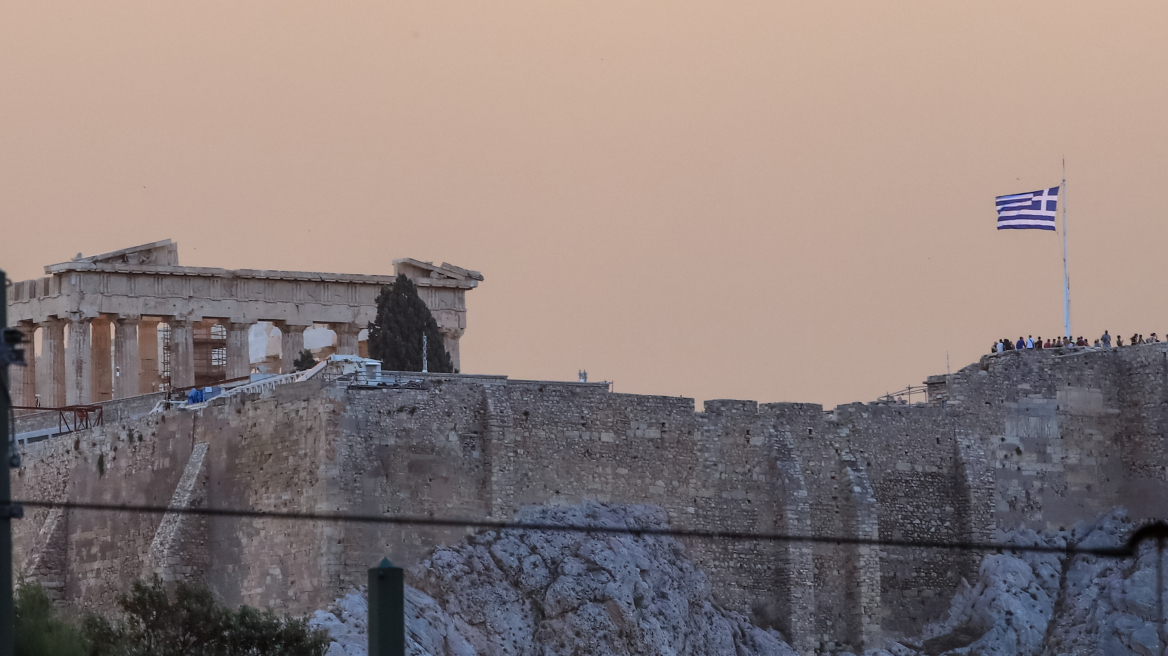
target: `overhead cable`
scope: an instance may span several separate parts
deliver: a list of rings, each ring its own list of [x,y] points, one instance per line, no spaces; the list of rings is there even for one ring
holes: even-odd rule
[[[824,536],[736,531],[555,524],[542,522],[502,521],[492,520],[332,512],[318,513],[287,511],[76,502],[72,501],[14,500],[12,505],[33,508],[58,508],[66,510],[152,514],[174,514],[217,517],[369,524],[441,528],[458,528],[501,531],[544,531],[652,536],[696,539],[795,543],[991,552],[1020,552],[1111,557],[1132,557],[1144,539],[1168,540],[1168,523],[1158,522],[1145,525],[1133,533],[1124,546],[1108,547],[1056,546],[985,542],[888,539],[870,539],[842,536]]]

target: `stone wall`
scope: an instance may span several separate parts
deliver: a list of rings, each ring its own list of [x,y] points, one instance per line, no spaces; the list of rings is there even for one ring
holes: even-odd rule
[[[191,436],[197,415],[153,415],[56,437],[23,447],[23,465],[13,478],[13,497],[18,499],[67,500],[100,503],[123,503],[165,506],[170,500],[194,445]],[[64,512],[39,508],[29,510],[14,531],[14,564],[19,572],[31,573],[53,562],[52,583],[69,602],[82,607],[109,607],[120,583],[142,576],[143,567],[159,518],[145,514],[72,510]]]
[[[1012,353],[991,357],[949,376],[931,378],[929,404],[848,404],[827,412],[814,404],[711,400],[697,413],[691,399],[610,393],[604,385],[508,380],[504,377],[419,375],[422,384],[395,388],[327,387],[314,379],[191,412],[172,410],[28,445],[13,488],[17,498],[63,499],[398,516],[510,519],[521,506],[591,500],[659,505],[676,528],[930,542],[987,541],[997,526],[1065,527],[1115,505],[1127,505],[1136,517],[1168,515],[1163,445],[1168,369],[1164,346],[1102,351]],[[303,613],[322,607],[365,579],[365,569],[385,556],[408,567],[436,545],[460,540],[466,529],[425,526],[159,516],[36,510],[17,524],[17,566],[46,582],[73,606],[104,607],[125,582],[145,573],[203,577],[223,600]],[[914,633],[946,608],[943,600],[976,572],[977,554],[942,549],[805,542],[687,540],[690,555],[708,572],[718,602],[780,629],[799,649],[872,647],[884,637]]]

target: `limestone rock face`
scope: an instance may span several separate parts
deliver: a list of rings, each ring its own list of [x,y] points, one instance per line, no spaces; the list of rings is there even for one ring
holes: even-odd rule
[[[708,579],[688,559],[681,544],[671,538],[541,532],[490,532],[473,536],[458,545],[440,548],[406,575],[407,649],[412,656],[640,655],[795,656],[775,631],[763,631],[740,615],[722,610],[711,600]],[[920,637],[887,644],[863,656],[1053,656],[1059,654],[1146,656],[1162,653],[1156,586],[1156,549],[1150,542],[1132,559],[1029,553],[986,555],[974,584],[964,583],[952,599],[947,619],[926,627]],[[1017,530],[995,534],[993,541],[1021,545],[1112,547],[1121,545],[1134,528],[1121,508],[1068,531]],[[520,521],[650,528],[666,526],[664,512],[654,507],[589,504],[574,507],[529,509],[520,515]],[[334,641],[327,656],[365,656],[367,611],[363,593],[355,592],[315,615],[312,624],[328,629]]]
[[[1156,590],[1156,549],[1152,543],[1145,543],[1136,558],[1121,559],[1082,555],[1069,558],[1059,554],[994,554],[984,557],[975,585],[964,584],[952,600],[948,619],[928,627],[919,640],[907,640],[886,652],[869,652],[867,656],[901,655],[1038,656],[1072,654],[1120,656],[1161,654],[1162,643],[1156,626],[1159,611]],[[1088,548],[1120,546],[1133,529],[1123,509],[1116,509],[1092,522],[1079,524],[1072,531],[1036,533],[1025,528],[994,536],[997,542],[1062,547],[1068,544]]]
[[[1004,656],[1018,654],[1040,654],[1046,637],[1046,632],[1058,598],[1063,561],[1063,556],[1057,554],[1022,553],[1018,554],[990,554],[983,559],[975,586],[964,583],[952,600],[949,619],[926,629],[921,647],[925,653],[981,654],[987,656]],[[995,541],[1031,546],[1066,547],[1066,536],[1051,532],[1040,534],[1023,528],[1006,535],[998,534]]]
[[[772,630],[762,630],[741,615],[721,609],[713,602],[707,577],[691,563],[680,543],[668,537],[576,533],[507,531],[478,534],[455,546],[437,548],[430,557],[406,573],[407,651],[412,655],[445,656],[593,655],[598,656],[795,656],[795,652]],[[580,525],[666,528],[666,514],[658,508],[645,506],[613,506],[591,503],[567,508],[533,508],[520,513],[519,521]],[[311,623],[329,630],[334,640],[328,656],[365,655],[365,609],[363,595],[356,593],[337,601],[332,612],[318,611]]]

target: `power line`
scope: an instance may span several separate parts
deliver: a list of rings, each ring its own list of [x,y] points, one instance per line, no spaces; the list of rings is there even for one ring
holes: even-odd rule
[[[1021,552],[1095,556],[1121,558],[1135,556],[1140,542],[1146,539],[1168,540],[1168,523],[1158,522],[1145,525],[1131,535],[1125,545],[1118,547],[1093,547],[1032,545],[980,542],[959,542],[853,538],[844,536],[812,536],[734,531],[710,531],[683,529],[569,525],[527,522],[513,522],[459,518],[446,518],[342,513],[316,513],[246,509],[200,508],[185,508],[151,505],[63,502],[36,500],[12,500],[13,504],[27,507],[106,512],[125,512],[145,514],[163,514],[170,513],[201,516],[353,523],[507,531],[545,531],[612,534],[700,539],[796,543],[995,552]]]

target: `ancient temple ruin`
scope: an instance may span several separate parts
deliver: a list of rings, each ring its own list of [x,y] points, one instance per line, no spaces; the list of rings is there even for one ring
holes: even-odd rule
[[[394,260],[394,276],[180,266],[177,243],[165,240],[46,266],[45,277],[13,283],[7,288],[8,320],[39,348],[13,383],[15,405],[49,407],[87,404],[168,389],[179,389],[243,378],[252,373],[251,336],[279,333],[279,355],[273,368],[286,373],[305,345],[305,330],[326,329],[333,333],[325,354],[364,354],[363,331],[375,315],[375,300],[381,288],[402,273],[411,279],[434,316],[457,371],[460,366],[459,340],[466,327],[465,291],[476,288],[482,274],[445,263],[438,265],[406,258]],[[256,324],[271,324],[267,331],[255,332]]]

